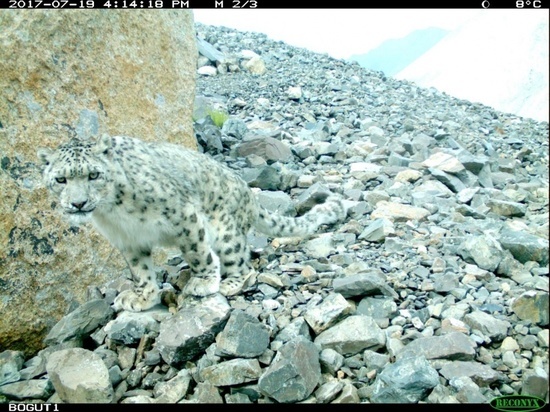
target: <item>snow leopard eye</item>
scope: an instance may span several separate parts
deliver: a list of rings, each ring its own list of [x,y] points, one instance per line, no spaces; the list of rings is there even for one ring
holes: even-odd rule
[[[99,172],[93,172],[89,173],[89,180],[96,180],[99,176]]]
[[[58,177],[54,179],[56,180],[56,182],[60,184],[66,184],[67,181],[65,177]]]

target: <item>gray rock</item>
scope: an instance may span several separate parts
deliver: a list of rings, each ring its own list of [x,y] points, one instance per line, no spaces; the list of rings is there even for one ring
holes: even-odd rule
[[[352,307],[340,293],[331,293],[318,305],[307,310],[304,315],[304,318],[316,334],[318,334],[329,328],[335,324],[351,311]]]
[[[133,396],[129,396],[122,400],[120,403],[125,404],[143,404],[156,403],[154,398],[151,397],[146,395],[137,395]]]
[[[276,336],[274,340],[279,341],[285,343],[300,337],[304,338],[311,341],[310,330],[306,321],[303,317],[299,317],[294,319],[279,332]]]
[[[364,196],[366,201],[371,205],[374,206],[379,202],[382,201],[389,201],[390,197],[388,193],[384,191],[380,190],[375,190],[367,192]]]
[[[456,195],[457,200],[461,203],[469,203],[472,199],[475,194],[479,192],[479,187],[475,187],[477,188],[466,188],[458,192]]]
[[[468,263],[474,263],[481,268],[490,271],[495,271],[497,268],[503,257],[503,250],[499,242],[492,236],[488,234],[480,236],[468,236],[459,249],[459,253]]]
[[[304,214],[316,205],[323,202],[331,193],[330,189],[326,186],[321,183],[315,183],[299,195],[297,199],[295,204],[298,214]]]
[[[477,174],[480,185],[485,188],[493,188],[493,184],[492,175],[490,167],[489,163],[485,164]]]
[[[365,350],[363,353],[363,360],[366,367],[371,370],[375,370],[379,373],[390,361],[390,356],[386,354],[382,354],[371,350]]]
[[[248,130],[246,124],[243,120],[236,118],[231,117],[225,121],[223,125],[221,130],[223,134],[234,137],[239,140],[242,140],[245,136]]]
[[[227,357],[250,358],[259,356],[268,348],[269,342],[269,332],[266,326],[262,324],[255,318],[247,314],[240,310],[234,310],[231,314],[223,330],[218,336],[216,340],[217,344],[217,349],[216,353],[221,356]]]
[[[514,257],[516,259],[522,263],[533,261],[540,263],[542,265],[548,265],[549,253],[549,240],[521,231],[515,231],[508,229],[503,229],[500,234],[499,241],[503,248],[510,251]]]
[[[380,327],[383,322],[387,328],[389,318],[393,318],[396,313],[397,315],[397,304],[390,298],[366,297],[358,303],[356,314],[361,315],[365,315],[373,318]]]
[[[51,354],[48,360],[46,368],[50,379],[57,394],[63,402],[70,403],[109,403],[113,401],[114,392],[109,377],[109,373],[105,365],[99,356],[92,352],[81,348],[75,348],[71,349],[65,349]]]
[[[386,277],[380,270],[372,270],[368,272],[362,272],[355,274],[337,278],[333,280],[333,287],[335,292],[340,294],[345,297],[351,297],[377,294],[381,293],[385,295],[395,296],[395,292],[387,287]]]
[[[307,241],[304,245],[304,249],[308,254],[310,256],[318,259],[322,258],[326,258],[331,255],[335,253],[334,239],[332,233],[323,233],[312,239]]]
[[[465,166],[455,157],[449,154],[442,152],[436,152],[423,162],[421,165],[429,169],[432,168],[444,172],[453,174],[457,174],[465,169]]]
[[[391,152],[389,157],[388,158],[388,165],[392,166],[407,167],[408,167],[411,162],[411,159],[393,152]]]
[[[327,142],[315,142],[312,146],[314,153],[318,156],[332,156],[336,154],[340,151],[340,149],[339,145],[333,143]]]
[[[475,156],[470,153],[466,151],[462,151],[457,157],[465,169],[477,175],[481,172],[482,168],[486,165],[488,165],[488,158],[485,156]]]
[[[21,401],[28,400],[34,401],[38,399],[47,400],[52,394],[54,390],[52,383],[49,379],[33,379],[29,380],[10,383],[0,386],[0,394],[4,395],[8,398]]]
[[[508,334],[508,329],[511,327],[510,322],[498,319],[491,315],[481,311],[475,311],[464,316],[464,322],[474,329],[480,330],[483,334],[497,341],[503,340]]]
[[[354,315],[346,318],[334,326],[318,335],[313,342],[319,345],[322,349],[331,348],[344,355],[352,355],[360,352],[366,349],[375,349],[384,346],[385,342],[385,335],[376,323],[371,317],[360,315]]]
[[[153,391],[155,398],[158,403],[176,403],[185,397],[188,392],[191,381],[191,376],[187,369],[183,369],[178,372],[176,376],[165,382],[160,382],[156,384]]]
[[[442,183],[449,188],[452,192],[457,193],[465,189],[466,189],[466,185],[457,177],[449,173],[447,173],[438,169],[430,168],[428,170],[433,177]]]
[[[439,383],[438,374],[436,370],[430,366],[426,359],[422,356],[415,356],[411,357],[404,357],[385,367],[375,380],[371,401],[374,403],[415,403],[421,401],[427,396],[429,391]]]
[[[201,299],[194,300],[190,297],[175,315],[161,322],[160,332],[156,342],[156,346],[165,362],[174,366],[180,365],[184,362],[191,359],[206,349],[214,340],[218,332],[223,328],[230,313],[230,307],[225,298],[220,293]]]
[[[347,382],[344,385],[339,396],[330,403],[335,404],[359,403],[360,400],[357,389],[351,383]]]
[[[402,351],[398,353],[398,358],[414,355],[423,356],[428,360],[433,359],[466,360],[473,360],[476,353],[475,349],[477,344],[465,334],[458,332],[454,332],[439,336],[425,337],[416,339],[408,344]]]
[[[223,62],[225,59],[225,55],[205,40],[198,37],[196,39],[197,45],[197,49],[200,54],[208,59],[213,62]]]
[[[549,295],[547,292],[527,291],[513,301],[511,307],[512,311],[522,320],[526,320],[538,325],[545,326],[549,324]]]
[[[190,398],[198,403],[215,404],[220,404],[224,403],[222,398],[216,386],[209,383],[203,382],[199,382],[196,387],[193,396]]]
[[[321,368],[323,372],[327,372],[333,375],[341,368],[344,362],[344,356],[339,353],[333,349],[328,348],[322,350],[319,355]]]
[[[0,386],[9,383],[18,381],[21,377],[20,371],[22,368],[24,361],[24,353],[19,351],[7,350],[0,353]]]
[[[358,239],[363,239],[372,242],[382,242],[387,237],[395,233],[395,229],[392,221],[384,218],[375,220],[365,228],[363,232],[359,235]]]
[[[457,389],[456,399],[462,403],[487,403],[488,399],[483,395],[478,385],[472,381],[472,379],[468,377],[458,377],[450,380],[450,385]]]
[[[235,404],[242,404],[247,403],[249,404],[253,402],[250,399],[246,394],[242,393],[235,393],[231,394],[226,394],[225,397],[225,402],[228,404],[234,403]]]
[[[257,196],[260,203],[264,208],[272,212],[288,216],[296,216],[296,210],[294,205],[289,195],[284,192],[279,191],[271,192],[262,191]]]
[[[117,386],[120,382],[124,380],[124,375],[122,371],[118,365],[114,365],[108,369],[110,381],[113,388]]]
[[[459,377],[470,377],[478,386],[485,387],[504,380],[505,379],[503,374],[493,369],[487,365],[472,361],[454,361],[444,364],[439,372],[444,377],[448,380]]]
[[[94,350],[94,353],[99,356],[108,369],[117,364],[118,364],[118,358],[117,353],[113,351],[104,347],[99,347]]]
[[[492,212],[505,217],[521,217],[525,215],[528,208],[523,204],[515,202],[505,201],[496,199],[492,199],[487,202],[487,206],[491,209]]]
[[[426,403],[440,404],[445,403],[445,404],[452,403],[460,403],[455,397],[451,395],[451,389],[439,383],[431,392],[426,399]]]
[[[261,376],[258,382],[258,387],[265,395],[270,397],[281,403],[290,403],[302,401],[312,394],[319,382],[321,375],[321,369],[319,361],[319,353],[317,347],[312,343],[304,339],[297,339],[287,343],[279,349],[272,363]]]
[[[379,201],[376,205],[376,209],[370,214],[372,219],[385,218],[394,222],[404,222],[408,220],[422,220],[431,214],[429,211],[423,208],[393,202]]]
[[[344,383],[340,381],[335,380],[331,380],[321,385],[314,393],[314,395],[318,403],[329,403],[336,398],[337,395],[341,392],[343,387],[344,387]]]
[[[44,341],[45,344],[50,345],[64,342],[70,339],[82,337],[87,335],[94,331],[98,326],[103,325],[109,321],[115,313],[108,303],[102,299],[98,299],[87,302],[80,306],[70,313],[62,318],[49,332]]]
[[[169,316],[167,309],[151,309],[150,311],[135,313],[137,312],[129,312],[125,311],[118,314],[116,318],[107,323],[104,329],[108,337],[114,342],[128,345],[137,344],[145,334],[151,331],[158,332],[160,328],[158,320],[158,316]]]
[[[218,72],[216,68],[212,66],[202,66],[197,69],[197,73],[201,75],[209,76],[213,76],[217,75]]]
[[[236,149],[238,156],[243,157],[253,154],[260,156],[269,162],[275,162],[279,161],[284,162],[291,160],[293,156],[289,147],[284,143],[274,138],[266,136],[268,137],[258,137],[247,140],[240,144]]]
[[[271,166],[265,166],[258,168],[246,168],[242,170],[242,178],[247,182],[250,187],[255,187],[259,188],[263,190],[278,190],[281,183],[281,177],[279,173],[276,169]]]
[[[201,372],[201,376],[206,382],[216,386],[227,386],[238,385],[258,380],[261,374],[261,368],[257,359],[247,359],[237,358],[226,361],[204,368]]]
[[[540,368],[536,368],[532,371],[527,371],[522,380],[522,384],[521,395],[528,395],[537,397],[541,399],[547,399],[549,389],[549,380],[548,373],[544,369]]]

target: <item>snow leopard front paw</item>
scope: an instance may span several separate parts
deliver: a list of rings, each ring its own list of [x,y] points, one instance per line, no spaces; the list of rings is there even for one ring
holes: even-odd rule
[[[220,292],[225,296],[232,296],[237,294],[253,285],[256,282],[257,272],[252,269],[248,274],[242,275],[229,276],[222,280],[220,287]]]
[[[219,277],[206,277],[208,278],[191,277],[183,289],[183,294],[197,296],[201,297],[206,296],[217,293],[219,291],[220,283]]]
[[[124,310],[134,312],[138,312],[146,310],[160,303],[160,293],[156,292],[157,293],[139,294],[132,290],[125,290],[116,297],[112,305],[113,309],[117,312]]]

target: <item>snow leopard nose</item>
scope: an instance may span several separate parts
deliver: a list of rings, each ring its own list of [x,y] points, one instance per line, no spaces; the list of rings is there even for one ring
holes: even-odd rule
[[[70,204],[75,208],[79,210],[83,210],[81,209],[86,205],[87,201],[84,201],[80,202],[74,202]]]

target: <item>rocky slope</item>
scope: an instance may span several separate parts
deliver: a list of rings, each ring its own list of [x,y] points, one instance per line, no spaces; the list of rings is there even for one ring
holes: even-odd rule
[[[501,395],[528,394],[548,400],[548,124],[513,116],[373,72],[348,63],[272,41],[262,35],[197,24],[202,62],[197,81],[196,133],[203,150],[233,168],[245,178],[268,209],[292,215],[305,212],[319,193],[329,190],[341,193],[349,203],[348,219],[309,239],[268,239],[257,233],[249,239],[256,255],[257,283],[236,297],[211,296],[200,300],[178,296],[188,268],[179,256],[173,254],[157,273],[165,288],[165,304],[144,313],[114,313],[109,306],[117,292],[130,284],[124,276],[90,291],[87,303],[71,308],[47,336],[46,348],[30,359],[15,351],[0,352],[0,393],[4,401],[162,403],[190,402],[265,403],[269,402],[342,403],[372,402],[485,403]]]

